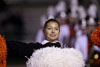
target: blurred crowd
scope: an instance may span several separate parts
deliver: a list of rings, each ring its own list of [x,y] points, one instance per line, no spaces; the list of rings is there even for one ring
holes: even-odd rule
[[[62,44],[62,48],[66,47],[70,48],[74,48],[82,52],[84,59],[86,62],[86,63],[88,62],[90,57],[92,56],[93,60],[94,59],[99,59],[100,53],[100,48],[96,47],[98,46],[93,46],[92,51],[91,48],[93,43],[91,43],[90,39],[90,35],[96,27],[98,24],[98,19],[99,21],[97,14],[98,9],[96,4],[92,2],[91,2],[87,8],[84,6],[80,4],[79,5],[79,0],[70,0],[69,4],[68,6],[65,0],[60,0],[54,5],[52,5],[48,6],[47,10],[40,18],[40,20],[41,28],[38,30],[37,35],[35,39],[36,42],[40,42],[40,43],[45,39],[44,36],[43,31],[42,29],[45,23],[48,19],[54,19],[54,18],[58,20],[60,24],[60,32],[59,39],[58,39]],[[5,4],[4,0],[0,0],[0,34],[1,34],[5,35],[6,39],[8,38],[9,39],[15,39],[16,37],[16,40],[21,40],[22,37],[23,39],[23,34],[24,30],[22,18],[20,13],[18,12],[14,12],[7,8],[9,7]],[[7,36],[4,34],[8,34],[8,36]],[[17,35],[20,34],[20,36]],[[98,64],[99,66],[100,64],[100,63]],[[97,0],[92,0],[95,1]],[[96,54],[96,58],[95,57]],[[92,61],[91,62],[92,64]]]
[[[44,36],[42,30],[44,23],[46,20],[54,18],[58,20],[60,23],[60,35],[58,40],[62,43],[62,47],[67,47],[71,48],[72,47],[82,52],[83,56],[85,61],[87,62],[89,58],[91,52],[89,51],[91,51],[90,48],[92,45],[91,41],[90,40],[90,35],[96,27],[98,24],[98,20],[99,20],[97,16],[97,8],[96,4],[92,3],[90,4],[88,8],[83,7],[85,6],[79,5],[78,0],[70,0],[70,5],[68,8],[66,2],[64,0],[60,0],[55,6],[51,5],[47,8],[47,10],[46,14],[42,15],[40,19],[41,27],[41,28],[38,32],[36,38],[36,42],[40,42],[40,43],[44,40]],[[96,46],[93,47],[93,52],[91,53],[94,53],[94,51],[100,52],[100,48],[99,48]]]
[[[23,23],[21,14],[17,11],[15,12],[8,7],[10,6],[7,5],[5,0],[0,0],[0,34],[1,34],[5,35],[6,39],[12,39],[16,38],[16,40],[19,39],[21,40],[23,36]],[[21,34],[18,36],[16,35]],[[9,35],[6,35],[7,34]]]

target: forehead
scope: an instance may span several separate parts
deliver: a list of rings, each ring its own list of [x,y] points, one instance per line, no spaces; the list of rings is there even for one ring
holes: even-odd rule
[[[51,21],[47,23],[47,26],[59,26],[57,22]]]

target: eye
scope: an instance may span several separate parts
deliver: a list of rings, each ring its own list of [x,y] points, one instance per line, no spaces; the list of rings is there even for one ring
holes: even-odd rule
[[[55,28],[55,30],[59,30],[59,28]]]
[[[51,30],[51,28],[46,28],[49,30]]]

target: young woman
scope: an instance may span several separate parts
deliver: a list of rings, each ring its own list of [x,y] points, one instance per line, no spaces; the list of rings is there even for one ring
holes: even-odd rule
[[[35,50],[42,48],[49,47],[54,47],[52,46],[57,47],[61,47],[60,42],[59,44],[58,38],[60,31],[60,26],[58,21],[54,19],[50,19],[47,21],[46,22],[44,26],[43,31],[45,38],[45,40],[41,43],[27,43],[16,41],[6,41],[7,45],[7,50],[8,56],[12,56],[10,55],[14,56],[18,56],[25,57],[25,56],[30,57],[34,51]]]
[[[28,58],[27,67],[75,67],[73,66],[80,67],[84,67],[84,62],[82,56],[82,55],[79,51],[75,51],[77,50],[70,48],[72,49],[68,48],[63,49],[59,48],[46,48],[44,47],[61,47],[61,45],[58,40],[59,33],[60,31],[59,26],[60,28],[58,21],[56,21],[55,19],[51,19],[47,21],[44,26],[43,31],[45,36],[45,40],[41,43],[27,43],[16,41],[6,41],[7,45],[7,55],[8,55],[7,57],[10,56],[14,58],[15,61],[16,56],[19,60],[23,58],[25,59],[25,56],[29,57]],[[0,47],[4,45],[6,44],[4,43],[4,44],[0,42]],[[0,56],[2,56],[6,57],[4,55],[2,55],[2,52]],[[2,41],[3,43],[2,38],[0,41]],[[5,48],[1,49],[1,52],[3,49]],[[35,52],[34,52],[36,49],[37,51]],[[5,58],[4,59],[4,61],[6,61]],[[45,49],[41,49],[40,48],[43,48]],[[5,52],[4,54],[6,55],[6,54]],[[61,59],[60,60],[60,61],[57,60]],[[40,49],[40,50],[38,50],[37,49]],[[68,61],[70,62],[65,62]],[[79,62],[81,63],[76,63]],[[5,62],[4,65],[6,64]],[[5,51],[6,52],[6,48]],[[74,58],[76,59],[73,59]]]

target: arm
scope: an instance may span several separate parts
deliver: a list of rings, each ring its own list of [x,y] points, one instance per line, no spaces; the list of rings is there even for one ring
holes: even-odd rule
[[[27,57],[31,56],[34,50],[41,48],[41,44],[37,43],[27,43],[16,41],[6,41],[7,45],[7,50],[8,56],[11,55],[16,56],[20,56],[22,57],[29,56]]]

